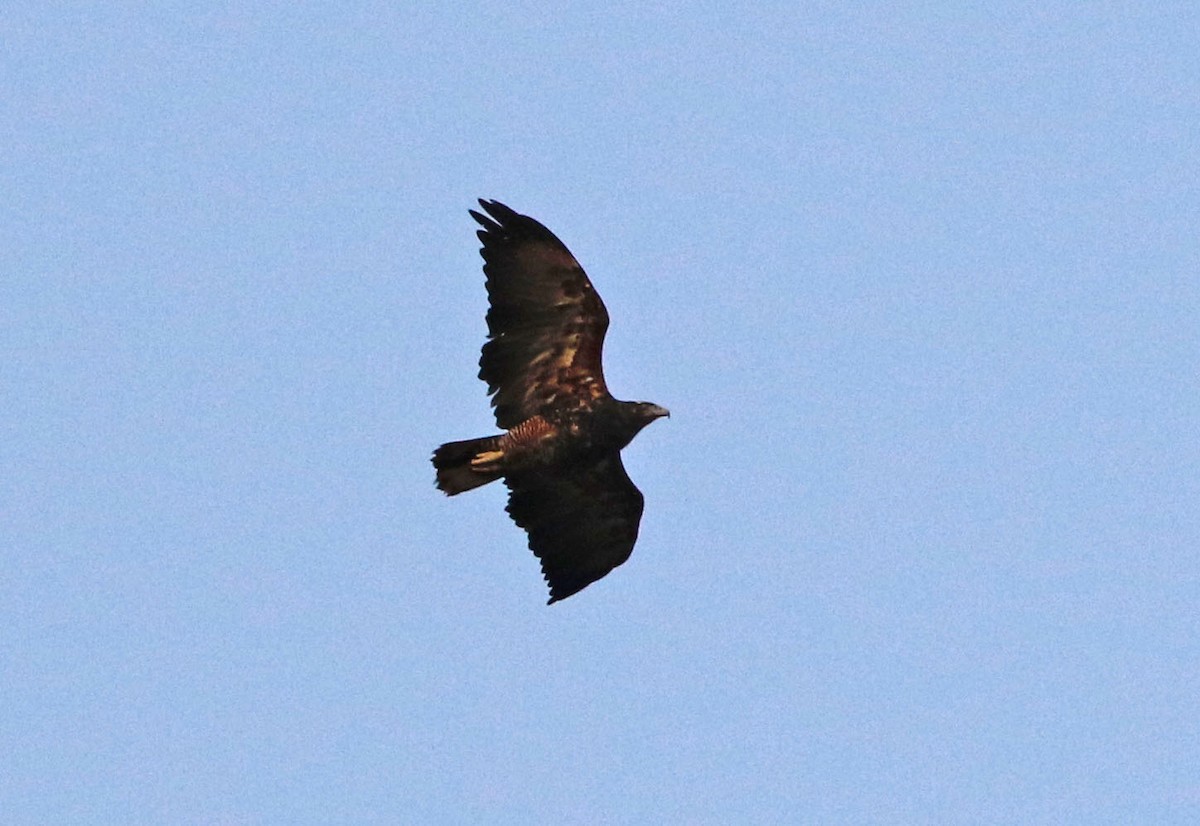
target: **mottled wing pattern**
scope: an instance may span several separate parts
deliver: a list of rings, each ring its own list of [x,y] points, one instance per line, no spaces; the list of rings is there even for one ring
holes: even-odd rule
[[[617,451],[591,463],[567,467],[555,472],[533,472],[511,475],[504,480],[511,491],[507,510],[515,522],[528,532],[530,548],[541,561],[542,572],[550,588],[550,603],[566,598],[606,575],[629,558],[636,541],[644,505],[644,497],[627,475]]]
[[[597,399],[607,395],[601,367],[602,344],[610,320],[605,307],[580,265],[557,237],[537,221],[517,213],[497,201],[479,201],[487,216],[471,210],[471,214],[483,228],[478,232],[490,305],[487,315],[488,339],[482,350],[479,377],[488,384],[498,426],[507,429],[532,416],[551,410],[560,411],[589,406]]]

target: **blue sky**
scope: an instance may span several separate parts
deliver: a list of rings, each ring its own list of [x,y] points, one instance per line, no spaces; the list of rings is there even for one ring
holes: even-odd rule
[[[454,10],[442,4],[26,4],[0,20],[0,400],[0,744],[0,808],[7,823],[1182,823],[1200,820],[1200,441],[1200,56],[1195,4],[1024,3],[567,5],[504,2]],[[648,506],[633,559],[601,582],[553,607],[498,485],[449,500],[434,491],[428,454],[439,442],[493,431],[483,385],[475,377],[486,302],[469,206],[494,197],[545,222],[574,250],[610,308],[606,374],[615,394],[672,408],[624,453]]]

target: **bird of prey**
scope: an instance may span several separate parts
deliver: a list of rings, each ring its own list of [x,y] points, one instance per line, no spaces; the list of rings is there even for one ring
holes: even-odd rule
[[[602,369],[602,347],[610,316],[587,276],[567,247],[542,224],[496,201],[479,200],[484,213],[469,211],[482,228],[478,232],[490,306],[487,314],[488,338],[482,349],[479,378],[487,383],[497,425],[503,434],[443,444],[433,454],[437,488],[451,496],[503,478],[509,490],[507,512],[529,535],[529,547],[540,560],[542,572],[550,590],[549,605],[576,593],[629,559],[637,537],[645,499],[623,467],[620,452],[646,425],[670,412],[656,404],[615,400],[606,387]]]

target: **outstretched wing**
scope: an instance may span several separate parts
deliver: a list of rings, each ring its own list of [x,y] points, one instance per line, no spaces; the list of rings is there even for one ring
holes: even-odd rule
[[[605,307],[577,260],[554,234],[532,218],[519,214],[499,202],[479,200],[486,216],[472,210],[471,215],[484,228],[478,231],[490,305],[487,315],[489,341],[483,346],[479,377],[488,384],[498,426],[506,430],[539,413],[590,406],[595,400],[607,395],[601,364],[602,343],[610,320]]]
[[[510,490],[507,510],[515,522],[528,532],[530,548],[541,561],[542,572],[550,588],[550,603],[566,598],[606,575],[629,558],[637,538],[645,498],[627,475],[618,452],[614,452],[593,463],[567,467],[555,472],[531,472],[510,475],[505,480]]]

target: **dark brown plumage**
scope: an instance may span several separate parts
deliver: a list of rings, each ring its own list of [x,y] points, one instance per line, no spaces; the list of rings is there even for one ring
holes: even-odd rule
[[[490,306],[487,316],[488,338],[482,349],[479,377],[487,383],[500,435],[444,444],[433,455],[438,487],[450,496],[502,478],[510,490],[507,512],[529,534],[529,547],[541,561],[542,572],[550,588],[550,603],[566,598],[607,574],[630,556],[637,537],[644,499],[623,468],[620,452],[644,426],[670,412],[654,404],[615,400],[607,390],[602,372],[602,347],[609,320],[607,310],[582,268],[562,242],[540,223],[496,201],[479,201],[486,214],[470,211],[477,223]]]

